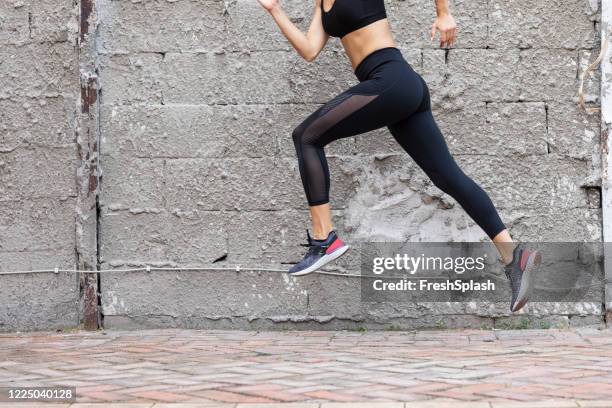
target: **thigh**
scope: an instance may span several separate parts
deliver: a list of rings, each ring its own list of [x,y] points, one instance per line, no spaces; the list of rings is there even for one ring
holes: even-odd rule
[[[388,81],[379,79],[372,79],[361,82],[338,95],[310,115],[298,128],[302,143],[313,144],[321,147],[335,140],[368,132],[385,126],[398,120],[399,113],[393,108],[397,105],[396,96],[393,91],[393,84]]]

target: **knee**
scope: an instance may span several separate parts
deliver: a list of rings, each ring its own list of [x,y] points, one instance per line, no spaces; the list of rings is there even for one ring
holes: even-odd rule
[[[294,128],[294,129],[292,133],[292,138],[295,145],[296,146],[303,144],[304,128],[304,127],[303,123]]]
[[[448,194],[450,194],[450,186],[451,184],[446,176],[441,173],[437,172],[432,172],[428,175],[431,181],[434,185],[435,186],[444,192]]]
[[[458,200],[479,194],[479,186],[469,177],[459,169],[457,171],[437,173],[431,176],[431,179],[434,185],[447,194]]]
[[[430,172],[429,176],[433,184],[442,191],[454,197],[463,191],[468,190],[471,186],[471,180],[456,166],[450,166],[449,164],[448,168],[440,169],[439,170]]]

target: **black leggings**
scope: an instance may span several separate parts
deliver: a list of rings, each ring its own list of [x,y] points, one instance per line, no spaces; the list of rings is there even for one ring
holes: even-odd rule
[[[357,66],[355,73],[360,83],[340,94],[314,112],[293,130],[293,138],[297,154],[301,177],[309,205],[313,206],[329,203],[330,177],[324,146],[335,140],[352,136],[387,126],[393,136],[427,175],[437,187],[454,198],[491,239],[505,228],[488,195],[470,178],[463,173],[454,160],[432,115],[428,86],[404,59],[399,49],[390,47],[377,50],[369,55]]]

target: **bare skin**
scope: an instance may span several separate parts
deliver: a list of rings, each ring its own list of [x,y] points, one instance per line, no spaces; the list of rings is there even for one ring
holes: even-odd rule
[[[312,19],[307,33],[303,33],[289,18],[283,10],[279,0],[257,0],[268,11],[284,35],[299,54],[307,61],[314,61],[330,38],[323,28],[322,22],[321,1],[326,12],[332,10],[335,0],[315,0]],[[383,48],[396,46],[388,20],[382,19],[346,35],[341,40],[342,44],[354,70],[363,59],[373,51]],[[454,46],[457,36],[457,27],[454,19],[450,12],[447,0],[435,0],[437,16],[432,25],[431,32],[431,41],[439,33],[440,47],[447,48]],[[325,239],[333,229],[330,204],[310,206],[313,239]],[[502,231],[492,240],[500,253],[503,263],[509,263],[512,259],[512,252],[515,246],[507,229]]]

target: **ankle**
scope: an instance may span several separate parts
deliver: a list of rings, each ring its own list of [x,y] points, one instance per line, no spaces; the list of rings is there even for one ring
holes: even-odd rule
[[[502,258],[502,262],[505,264],[503,265],[507,265],[511,264],[514,260],[514,251],[517,246],[517,244],[516,243],[512,243],[512,244],[508,249],[508,250],[503,252],[501,256]]]
[[[321,229],[313,229],[312,239],[320,241],[323,241],[327,239],[332,230],[332,229],[327,230]]]
[[[497,245],[501,260],[504,265],[508,265],[511,264],[514,258],[514,250],[517,245],[515,242],[505,242],[503,243],[497,243]]]

